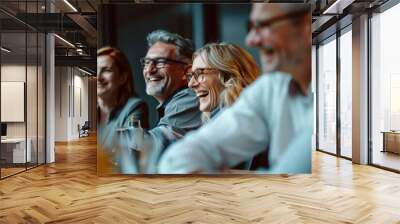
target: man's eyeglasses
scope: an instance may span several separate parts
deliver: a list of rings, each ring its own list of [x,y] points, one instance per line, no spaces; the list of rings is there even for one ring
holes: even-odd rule
[[[198,82],[203,82],[205,79],[205,75],[207,74],[211,74],[211,73],[207,71],[217,71],[216,69],[210,68],[199,68],[194,71],[190,72],[186,74],[187,80],[189,83],[192,78],[193,78]]]
[[[158,57],[160,58],[142,58],[141,57],[140,62],[143,68],[147,68],[151,65],[150,64],[156,65],[154,66],[158,69],[163,68],[168,64],[176,63],[177,64],[187,65],[187,63],[180,61],[175,60],[162,57]]]
[[[286,14],[269,19],[261,21],[248,21],[247,27],[247,31],[249,32],[253,29],[266,28],[270,28],[273,24],[278,22],[281,21],[298,17],[300,17],[307,14],[309,12],[307,11],[298,11],[292,13]]]

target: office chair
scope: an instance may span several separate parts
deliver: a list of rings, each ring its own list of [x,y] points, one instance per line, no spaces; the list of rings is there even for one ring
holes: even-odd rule
[[[89,136],[89,132],[90,126],[89,121],[85,121],[85,122],[82,126],[81,128],[79,124],[78,125],[79,138],[81,137],[85,137]]]

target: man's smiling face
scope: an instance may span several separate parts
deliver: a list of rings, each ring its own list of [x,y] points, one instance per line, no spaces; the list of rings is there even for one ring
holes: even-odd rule
[[[186,66],[183,64],[171,62],[167,62],[163,67],[157,68],[155,64],[152,63],[143,69],[143,75],[145,80],[146,86],[146,93],[156,98],[157,100],[162,101],[168,97],[174,92],[182,86],[187,85],[185,73]],[[146,55],[145,59],[157,59],[161,58],[173,60],[177,60],[177,51],[175,45],[160,42],[156,42],[155,44],[150,47]]]

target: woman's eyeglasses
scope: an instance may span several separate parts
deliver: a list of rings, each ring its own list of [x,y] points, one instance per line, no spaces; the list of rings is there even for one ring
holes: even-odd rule
[[[217,69],[209,68],[199,68],[195,70],[186,74],[187,80],[189,83],[192,78],[193,78],[198,82],[203,82],[205,79],[205,75],[208,74],[212,74],[212,72],[207,72],[210,71],[218,71]]]

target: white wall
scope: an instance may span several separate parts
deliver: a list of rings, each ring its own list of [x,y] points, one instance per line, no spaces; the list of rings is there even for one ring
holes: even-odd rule
[[[1,81],[11,81],[26,82],[25,78],[27,70],[28,77],[31,73],[36,75],[36,66],[29,66],[25,67],[25,65],[11,64],[1,65]],[[25,130],[26,122],[7,122],[7,137],[25,137]],[[36,109],[36,88],[27,88],[27,103],[35,102],[34,105],[29,105],[32,107],[34,106]],[[36,113],[27,113],[28,122],[36,121]],[[36,81],[29,80],[29,85],[36,85]],[[28,129],[33,126],[32,124],[28,124]],[[1,108],[1,110],[7,110],[7,108]],[[28,138],[29,136],[30,131],[28,130]],[[34,128],[36,131],[36,124]],[[32,108],[28,111],[31,112]]]
[[[7,137],[12,138],[25,138],[26,135],[31,144],[30,146],[32,154],[32,161],[35,162],[37,157],[40,163],[44,163],[45,154],[44,129],[45,122],[44,117],[44,88],[42,68],[41,66],[36,66],[21,64],[3,64],[1,67],[2,81],[20,82],[24,82],[26,86],[26,107],[24,102],[20,112],[25,113],[26,111],[26,120],[22,122],[7,122]],[[9,113],[13,113],[10,107],[2,107],[1,110]],[[7,96],[2,95],[2,98]],[[22,89],[22,95],[24,92]]]
[[[88,78],[81,75],[85,75],[75,68],[73,72],[74,79],[71,90],[74,90],[70,93],[72,93],[71,99],[73,99],[73,102],[71,102],[71,106],[73,105],[71,116],[71,129],[70,133],[71,139],[78,138],[78,125],[82,126],[86,120],[88,122]]]
[[[15,65],[9,64],[11,65],[2,65],[1,68],[1,77],[2,81],[20,81],[25,82],[25,73],[26,75],[25,68],[25,64],[23,65],[13,64]],[[30,66],[28,66],[28,70],[32,69],[32,67]]]
[[[2,65],[1,68],[1,81],[16,81],[25,82],[26,68],[24,63],[24,65],[12,64],[8,65]],[[10,122],[12,123],[7,123],[7,136],[10,137],[25,137],[25,123],[23,122]],[[1,108],[1,110],[5,110],[8,108]],[[28,71],[29,70],[33,69],[30,67],[28,67]]]
[[[7,82],[1,81],[1,109],[2,107],[1,114],[1,122],[24,122],[25,120],[24,116],[25,100],[25,82]],[[36,108],[36,105],[33,106]]]
[[[78,124],[83,125],[88,119],[88,78],[81,72],[78,69],[70,67],[56,67],[55,114],[56,126],[55,141],[67,141],[79,138],[78,137]]]
[[[69,83],[68,68],[66,67],[56,67],[55,70],[55,141],[68,141],[68,115],[69,117],[68,110],[68,102],[69,98],[68,93],[69,92],[68,87]]]

